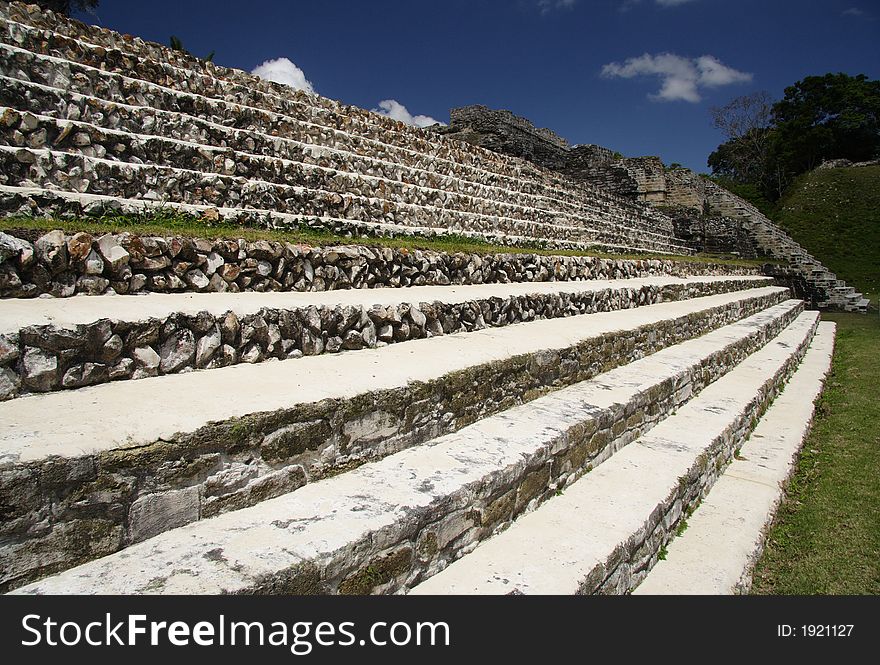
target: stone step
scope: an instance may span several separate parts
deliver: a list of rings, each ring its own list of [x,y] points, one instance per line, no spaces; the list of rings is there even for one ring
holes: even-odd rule
[[[3,584],[8,587],[110,552],[169,528],[260,501],[452,431],[552,390],[582,381],[646,355],[778,305],[779,321],[795,315],[803,303],[785,300],[788,290],[777,287],[762,288],[603,313],[538,321],[458,335],[447,335],[348,354],[330,354],[254,365],[242,364],[208,371],[169,375],[46,394],[35,394],[0,403],[0,503],[8,507],[1,527]]]
[[[751,585],[752,570],[761,553],[766,535],[783,494],[783,488],[793,469],[798,453],[809,430],[813,415],[814,400],[819,396],[831,365],[836,323],[822,322],[801,364],[785,388],[762,417],[750,437],[693,514],[687,517],[687,529],[669,543],[665,560],[660,560],[633,593],[643,595],[678,594],[726,594],[747,593]]]
[[[6,303],[0,311],[0,400],[31,392],[43,392],[194,370],[368,348],[415,339],[531,321],[600,312],[773,285],[770,277],[704,277],[682,278],[665,276],[617,280],[498,284],[463,286],[432,286],[316,292],[146,294],[137,298],[20,299]],[[190,281],[209,279],[200,268],[181,274]]]
[[[76,23],[57,20],[47,22],[44,16],[34,16],[12,10],[13,21],[4,20],[0,22],[10,43],[21,45],[28,41],[27,32],[34,33],[29,40],[38,42],[37,50],[45,51],[50,43],[53,50],[65,49],[73,60],[85,58],[100,69],[112,69],[118,54],[108,48],[136,58],[135,62],[148,60],[151,73],[161,69],[160,82],[179,81],[183,90],[190,89],[201,74],[208,83],[206,89],[216,91],[224,82],[234,84],[238,94],[245,97],[252,95],[254,90],[279,102],[299,105],[308,110],[308,117],[311,121],[316,114],[324,119],[324,128],[337,130],[341,123],[358,126],[362,123],[399,134],[403,131],[410,134],[404,145],[408,146],[415,141],[428,148],[425,152],[442,154],[453,153],[452,161],[460,164],[468,162],[490,163],[513,179],[521,181],[526,173],[540,172],[532,164],[406,126],[382,116],[311,94],[295,92],[284,86],[267,82],[239,70],[224,68],[139,39],[131,40],[111,31]],[[671,223],[669,219],[646,207],[596,188],[579,184],[582,189],[591,191],[594,197],[613,200],[632,209],[664,221],[671,233]],[[550,178],[566,192],[571,186],[571,181],[551,172],[542,172],[543,180]],[[126,59],[117,69],[129,74],[133,68]],[[38,26],[42,31],[31,31],[30,25]],[[235,95],[228,92],[224,96],[232,99]]]
[[[247,240],[224,234],[220,237],[156,236],[126,232],[97,235],[56,230],[44,233],[13,230],[11,235],[0,231],[0,298],[33,298],[44,294],[60,298],[82,295],[188,292],[312,292],[371,288],[622,279],[668,275],[687,277],[697,275],[759,275],[758,266],[735,266],[709,261],[689,261],[672,258],[607,258],[595,256],[503,251],[487,253],[448,252],[358,244],[312,246],[277,240]],[[192,269],[199,269],[208,279],[207,286],[197,274],[186,276]],[[105,203],[80,194],[86,206]]]
[[[474,231],[448,228],[443,226],[411,226],[361,219],[339,218],[327,216],[307,216],[279,212],[272,208],[230,208],[203,203],[199,204],[143,199],[128,199],[117,196],[82,193],[40,187],[0,185],[0,213],[30,216],[89,217],[124,214],[136,216],[152,211],[165,212],[171,211],[197,216],[216,214],[225,222],[256,228],[279,229],[305,229],[325,231],[347,238],[392,237],[427,238],[441,238],[452,235],[482,241],[501,246],[613,253],[640,253],[631,247],[593,242],[582,242],[515,235],[491,231]],[[658,254],[657,250],[645,248],[641,253]]]
[[[521,516],[511,526],[412,590],[421,594],[527,594],[626,593],[636,586],[656,562],[661,548],[673,536],[683,515],[703,496],[749,434],[757,419],[797,365],[810,341],[818,321],[818,312],[804,312],[776,338],[732,369],[660,423],[531,513]]]
[[[460,430],[257,505],[166,532],[115,554],[25,587],[22,593],[164,593],[293,592],[316,591],[348,593],[392,592],[406,589],[556,490],[652,426],[708,384],[779,333],[801,310],[801,301],[788,301],[698,338],[675,345],[614,370],[482,420]]]
[[[15,119],[26,117],[16,109],[0,107],[0,144],[16,149],[17,159],[19,149],[50,146],[56,150],[89,156],[109,155],[113,160],[173,167],[184,165],[190,170],[221,175],[231,175],[278,184],[300,183],[310,189],[343,194],[357,194],[370,198],[381,192],[381,198],[396,206],[412,203],[482,214],[497,214],[507,217],[583,228],[596,235],[609,234],[605,241],[619,236],[631,241],[636,239],[636,231],[616,226],[610,232],[607,220],[585,218],[559,209],[538,208],[512,203],[509,196],[498,196],[501,190],[480,195],[458,194],[464,187],[455,178],[447,178],[453,189],[427,186],[424,178],[414,183],[355,172],[350,164],[331,163],[326,166],[306,162],[302,149],[292,153],[260,154],[195,142],[116,130],[103,130],[89,124],[31,114],[26,123]],[[682,246],[667,234],[659,234],[639,229],[637,237],[665,243],[672,247]],[[28,136],[13,127],[25,125],[31,128]],[[280,140],[273,136],[273,144]],[[88,146],[79,146],[87,140]]]
[[[465,154],[467,161],[482,162],[499,169],[501,174],[514,178],[519,177],[527,164],[504,158],[496,153],[476,149],[472,146],[462,146],[440,135],[417,130],[380,115],[340,104],[316,95],[294,90],[268,82],[242,71],[211,67],[213,71],[225,71],[230,77],[218,77],[206,71],[197,60],[188,61],[184,67],[176,66],[169,48],[161,48],[153,59],[144,58],[143,53],[120,41],[111,49],[79,39],[64,37],[55,24],[36,31],[24,24],[4,19],[0,23],[3,29],[3,37],[11,47],[48,59],[53,58],[85,70],[92,70],[117,75],[146,84],[157,92],[163,92],[171,87],[195,95],[218,99],[248,99],[261,110],[286,113],[330,130],[339,129],[340,119],[349,131],[357,131],[365,135],[382,134],[406,136],[403,146],[417,143],[423,151],[450,152],[456,150]]]
[[[226,159],[231,149],[239,153],[261,157],[281,157],[320,168],[358,174],[369,178],[435,188],[442,191],[512,202],[526,207],[559,211],[599,223],[612,215],[618,224],[650,233],[657,230],[657,221],[641,222],[622,208],[597,205],[592,199],[582,195],[572,202],[546,196],[543,190],[528,194],[444,174],[430,155],[419,156],[419,167],[407,165],[414,159],[404,157],[391,161],[376,158],[373,153],[359,154],[322,143],[322,135],[312,136],[306,128],[274,127],[272,134],[255,131],[253,127],[230,127],[205,119],[163,109],[132,106],[123,103],[75,94],[68,91],[0,76],[0,103],[38,117],[43,108],[66,109],[62,117],[74,115],[79,121],[52,118],[56,129],[50,125],[44,126],[46,143],[73,141],[74,132],[66,127],[92,126],[129,139],[120,143],[128,150],[141,148],[143,143],[161,136],[185,145],[187,141],[204,144],[200,149],[216,155],[218,171],[226,169]],[[43,134],[30,118],[23,124],[8,115],[3,122],[12,129],[9,144],[23,147],[41,142]],[[116,141],[107,145],[90,145],[78,149],[97,154],[98,146],[112,155],[119,155]],[[206,149],[204,145],[223,146]]]
[[[0,66],[16,78],[60,88],[75,93],[90,95],[97,91],[108,101],[136,99],[141,106],[151,106],[161,109],[175,109],[194,117],[215,117],[234,126],[254,127],[253,122],[267,134],[280,133],[271,126],[279,122],[305,125],[283,129],[280,134],[314,138],[319,145],[335,145],[337,138],[358,153],[394,159],[388,148],[401,153],[403,163],[428,159],[433,165],[443,160],[446,173],[461,172],[472,159],[460,153],[460,142],[451,142],[446,151],[438,151],[423,143],[424,137],[433,135],[399,124],[382,132],[381,140],[376,140],[376,128],[366,130],[362,135],[352,134],[352,140],[346,141],[345,136],[355,131],[359,119],[368,116],[382,117],[354,108],[345,109],[349,115],[340,117],[347,125],[341,130],[335,120],[332,126],[316,125],[310,109],[304,118],[294,110],[291,115],[227,100],[232,99],[248,99],[252,89],[243,90],[242,94],[213,98],[186,92],[188,85],[179,90],[55,57],[36,54],[8,44],[0,44]],[[588,192],[588,197],[574,197],[599,199],[611,203],[615,209],[630,211],[653,220],[671,236],[671,222],[661,214],[585,187],[536,168],[524,162],[516,175],[502,176],[492,171],[480,168],[478,159],[471,177],[475,183],[497,181],[508,189],[521,189],[524,182],[534,181],[531,190],[570,199],[575,191]],[[557,187],[548,181],[548,177],[558,181]]]
[[[629,245],[617,234],[579,227],[504,217],[488,213],[479,213],[390,201],[376,197],[346,194],[296,185],[274,183],[237,176],[204,173],[196,170],[149,164],[130,163],[45,149],[20,149],[0,145],[0,167],[6,172],[6,180],[13,185],[35,186],[130,200],[143,199],[145,187],[154,193],[153,204],[169,201],[222,208],[268,209],[280,213],[304,220],[327,218],[348,220],[352,225],[367,224],[366,220],[382,220],[399,232],[432,226],[454,232],[484,233],[488,230],[496,234],[526,237],[537,243],[547,239],[585,246],[619,247],[623,251],[674,251],[675,246],[667,242],[642,238]]]

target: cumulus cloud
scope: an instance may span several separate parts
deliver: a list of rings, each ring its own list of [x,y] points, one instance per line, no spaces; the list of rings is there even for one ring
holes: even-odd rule
[[[295,89],[313,93],[314,89],[312,83],[306,79],[304,72],[296,65],[292,61],[285,57],[275,59],[267,60],[257,67],[253,69],[251,73],[263,79],[287,85]]]
[[[713,88],[738,83],[748,82],[752,80],[752,74],[739,71],[727,66],[713,56],[707,55],[692,59],[669,53],[655,55],[647,54],[629,59],[622,63],[614,62],[604,65],[600,74],[605,78],[632,78],[640,76],[658,76],[661,80],[661,88],[657,93],[648,96],[655,101],[685,101],[695,103],[701,101],[700,88]]]
[[[538,0],[538,7],[542,15],[557,9],[570,9],[574,7],[578,0]]]
[[[379,102],[379,108],[372,109],[372,111],[401,122],[410,125],[424,128],[436,124],[443,124],[429,116],[421,115],[412,115],[405,106],[392,99],[387,99]]]

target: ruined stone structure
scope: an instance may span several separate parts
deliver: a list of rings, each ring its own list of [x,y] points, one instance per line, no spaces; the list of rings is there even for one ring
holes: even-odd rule
[[[505,243],[686,254],[693,249],[675,235],[675,219],[657,210],[534,164],[228,70],[154,44],[76,23],[19,3],[0,3],[0,207],[7,214],[78,216],[168,206],[204,215],[205,237],[22,230],[6,219],[0,240],[0,591],[18,593],[617,593],[682,589],[672,554],[659,564],[661,550],[694,552],[676,533],[683,517],[743,474],[760,482],[713,513],[752,528],[707,527],[718,550],[700,560],[712,569],[688,578],[689,592],[733,592],[747,587],[753,555],[807,427],[830,360],[835,328],[759,269],[696,260],[605,258],[528,253],[454,254],[349,244],[319,247],[211,236],[211,222],[220,218],[271,228],[304,224],[353,234],[466,234]],[[562,149],[559,137],[512,121],[519,138]],[[580,148],[584,170],[601,148]],[[691,229],[691,234],[718,235],[716,228]]]
[[[788,263],[803,276],[812,306],[864,312],[869,302],[830,271],[752,205],[721,187],[684,168],[666,169],[658,157],[625,158],[599,146],[589,145],[571,147],[565,141],[548,130],[536,130],[525,120],[505,111],[492,111],[480,106],[452,110],[450,126],[440,131],[476,145],[531,160],[543,167],[556,170],[577,180],[590,183],[620,196],[661,208],[674,218],[673,227],[677,238],[697,250],[707,252],[733,253],[748,257],[767,256]]]

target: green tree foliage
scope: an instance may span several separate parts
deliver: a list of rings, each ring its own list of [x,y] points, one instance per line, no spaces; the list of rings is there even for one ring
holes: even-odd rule
[[[843,158],[855,161],[865,161],[880,154],[880,81],[869,80],[864,74],[852,77],[842,73],[808,77],[785,89],[784,98],[773,106],[774,124],[779,134],[778,157],[786,168],[797,174],[813,169],[826,159]]]
[[[95,8],[99,5],[99,0],[35,0],[35,4],[45,9],[68,16],[75,10],[87,11]]]
[[[734,99],[726,106],[712,109],[713,123],[728,139],[709,156],[708,163],[714,175],[736,183],[756,187],[766,198],[777,200],[796,176],[818,166],[827,159],[843,158],[855,161],[863,161],[880,156],[880,81],[873,81],[862,75],[830,74],[808,77],[785,89],[784,98],[772,105],[766,92]]]

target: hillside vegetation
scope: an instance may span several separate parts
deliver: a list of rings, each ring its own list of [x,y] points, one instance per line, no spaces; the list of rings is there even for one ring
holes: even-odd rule
[[[803,175],[789,189],[777,207],[775,219],[793,238],[842,279],[872,298],[872,307],[876,309],[880,286],[880,166],[815,170]]]

